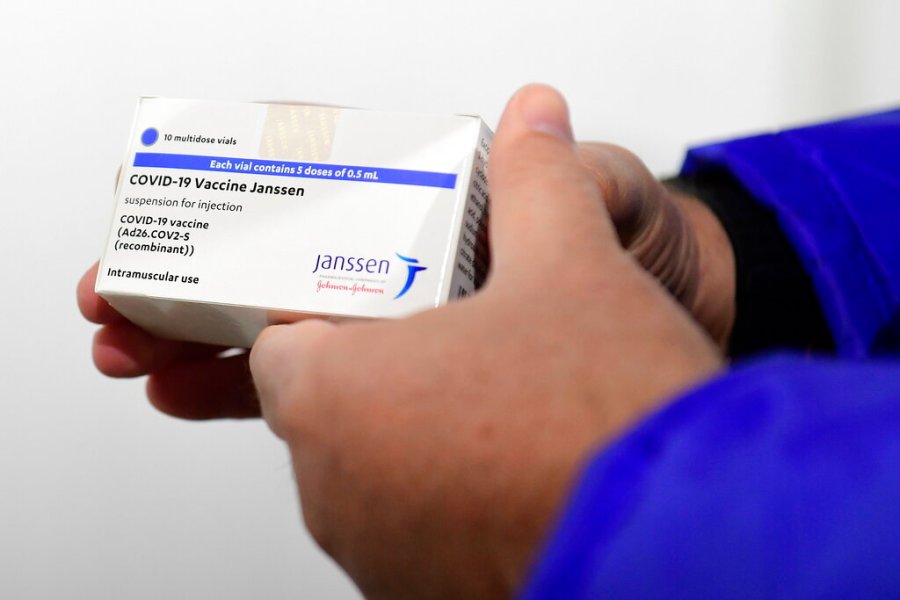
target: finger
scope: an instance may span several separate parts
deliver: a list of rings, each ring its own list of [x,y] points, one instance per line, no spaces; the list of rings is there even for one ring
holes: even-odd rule
[[[179,418],[197,420],[224,418],[251,418],[260,416],[260,409],[248,364],[249,353],[245,352],[241,354],[224,358],[214,357],[188,363],[180,363],[152,374],[147,381],[147,395],[153,405],[162,412]]]
[[[591,174],[618,232],[623,245],[627,247],[636,236],[650,227],[660,210],[661,200],[666,194],[664,189],[639,158],[626,149],[609,144],[590,142],[578,143],[578,149],[582,162]]]
[[[98,263],[95,263],[82,277],[78,283],[76,292],[78,305],[83,316],[88,320],[99,324],[108,323],[121,318],[121,315],[110,306],[105,300],[95,293],[94,288],[98,270]]]
[[[559,93],[546,86],[532,85],[522,89],[511,99],[501,119],[494,142],[489,167],[492,206],[491,221],[495,272],[502,272],[505,267],[519,266],[534,270],[542,264],[548,268],[566,263],[573,256],[597,256],[596,249],[618,243],[594,181],[580,159],[573,140],[565,101]]]
[[[319,320],[305,320],[293,324],[271,326],[265,329],[256,340],[250,354],[250,367],[257,390],[263,415],[273,432],[280,437],[285,438],[285,424],[289,419],[294,403],[302,401],[311,383],[312,371],[310,364],[316,344],[337,328],[334,324]]]
[[[94,363],[101,372],[112,377],[138,377],[167,367],[177,362],[188,362],[220,353],[224,348],[218,346],[161,339],[154,336],[122,318],[103,327],[95,333],[92,352]]]
[[[578,148],[583,162],[592,174],[609,210],[622,244],[648,272],[658,279],[684,305],[690,309],[695,297],[698,281],[697,247],[692,229],[670,193],[649,171],[639,158],[625,149],[612,145],[596,143],[581,143]]]

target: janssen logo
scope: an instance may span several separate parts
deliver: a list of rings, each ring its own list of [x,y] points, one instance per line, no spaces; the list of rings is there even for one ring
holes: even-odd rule
[[[380,259],[363,257],[323,254],[318,254],[312,274],[328,271],[334,272],[378,274],[386,275],[390,273],[391,261],[387,259]],[[418,259],[405,256],[395,253],[407,268],[407,277],[403,287],[393,299],[398,299],[405,295],[411,288],[415,282],[417,274],[428,268],[421,265]]]

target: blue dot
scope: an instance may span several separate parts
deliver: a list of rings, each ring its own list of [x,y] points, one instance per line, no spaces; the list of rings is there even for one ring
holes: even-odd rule
[[[159,136],[159,132],[154,128],[148,128],[142,133],[141,137],[141,141],[143,145],[147,146],[151,146],[157,141]]]

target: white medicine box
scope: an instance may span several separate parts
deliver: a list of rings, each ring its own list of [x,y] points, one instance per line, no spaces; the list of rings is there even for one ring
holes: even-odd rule
[[[488,259],[485,229],[488,203],[486,168],[492,134],[480,118],[470,116],[413,114],[285,104],[208,102],[144,97],[139,102],[118,186],[111,229],[98,272],[96,291],[127,318],[159,336],[248,348],[265,325],[313,316],[332,318],[399,318],[472,293],[486,274]]]

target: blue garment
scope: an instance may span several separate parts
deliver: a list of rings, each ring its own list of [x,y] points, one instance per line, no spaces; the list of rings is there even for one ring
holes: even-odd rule
[[[685,175],[719,167],[731,171],[756,199],[774,210],[785,235],[791,240],[813,282],[841,356],[865,357],[874,346],[900,346],[900,172],[900,109],[890,112],[701,147],[688,152],[682,171]]]
[[[810,275],[842,358],[768,357],[739,366],[682,395],[595,456],[586,467],[521,593],[523,599],[646,598],[900,598],[900,163],[900,110],[702,147],[689,151],[683,170],[729,169],[760,202],[772,208]]]

